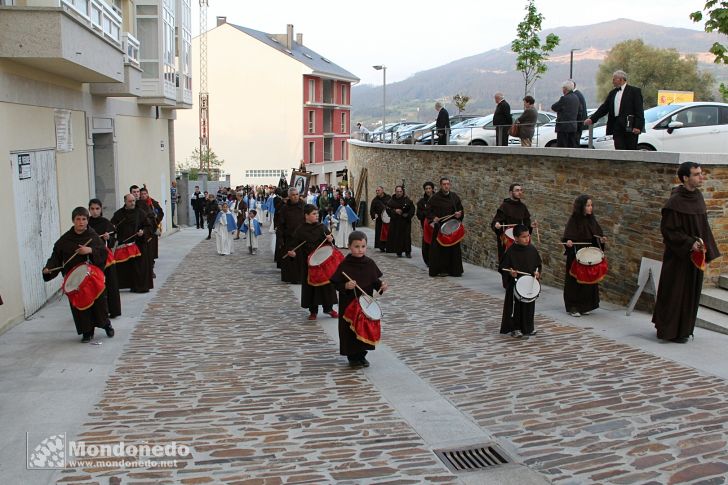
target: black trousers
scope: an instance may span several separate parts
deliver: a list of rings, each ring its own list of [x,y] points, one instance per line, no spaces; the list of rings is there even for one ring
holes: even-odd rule
[[[637,150],[638,139],[639,135],[636,135],[632,133],[628,133],[617,130],[613,133],[613,137],[614,145],[616,150]]]
[[[195,213],[196,225],[197,228],[204,228],[204,222],[203,211],[201,210],[195,209],[194,212]]]
[[[447,145],[448,143],[448,138],[446,130],[438,130],[438,145]]]
[[[508,131],[510,127],[507,125],[500,125],[496,127],[496,146],[508,146],[508,137],[509,139]]]
[[[557,147],[572,148],[576,148],[577,146],[575,143],[575,133],[557,132]]]

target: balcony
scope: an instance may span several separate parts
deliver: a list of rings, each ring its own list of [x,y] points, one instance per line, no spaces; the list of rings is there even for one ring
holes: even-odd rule
[[[117,83],[92,83],[90,86],[91,94],[98,96],[111,97],[140,97],[142,94],[142,72],[139,61],[139,56],[140,42],[131,34],[127,32],[122,35],[122,47],[125,53],[124,58],[124,78],[123,82]]]
[[[121,37],[121,18],[111,6],[100,0],[48,0],[36,2],[33,8],[16,6],[0,7],[0,58],[4,58],[80,82],[98,82],[111,83],[124,81],[124,55]]]

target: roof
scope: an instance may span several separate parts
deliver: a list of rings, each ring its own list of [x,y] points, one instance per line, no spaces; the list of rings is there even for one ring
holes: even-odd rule
[[[361,80],[354,75],[323,56],[303,45],[300,45],[294,41],[291,50],[288,50],[284,44],[277,41],[273,35],[263,32],[229,23],[227,24],[250,36],[311,68],[314,74],[357,82]]]

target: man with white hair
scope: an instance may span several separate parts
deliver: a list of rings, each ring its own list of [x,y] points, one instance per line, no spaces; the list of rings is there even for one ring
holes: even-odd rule
[[[608,115],[606,134],[613,136],[615,150],[636,150],[639,134],[645,132],[643,97],[640,89],[627,84],[627,75],[623,70],[618,70],[613,73],[612,81],[614,88],[607,96],[605,101],[590,117],[585,120],[584,125],[588,126],[597,121],[605,115]]]
[[[510,105],[505,99],[503,93],[497,92],[494,96],[496,106],[493,117],[493,124],[496,129],[496,146],[508,146],[508,131],[513,122]]]
[[[579,98],[574,93],[574,83],[571,81],[565,81],[562,85],[562,96],[551,108],[557,115],[555,131],[557,135],[557,147],[568,148],[574,148],[578,147],[578,143],[576,139],[577,127],[577,120],[580,104]]]
[[[449,114],[440,102],[436,102],[435,109],[438,113],[436,121],[436,125],[438,140],[438,145],[447,145],[450,132],[450,123]]]

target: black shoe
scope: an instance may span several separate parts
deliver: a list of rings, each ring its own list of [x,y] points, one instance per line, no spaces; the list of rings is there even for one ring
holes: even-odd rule
[[[412,259],[410,258],[412,257],[410,253],[406,253],[406,255],[405,253],[406,258]]]
[[[211,238],[211,236],[209,236],[205,239],[208,240],[212,239]]]
[[[178,226],[176,225],[172,225],[172,228],[178,228]]]
[[[402,257],[402,254],[401,253],[397,253],[397,257],[400,258]]]
[[[385,251],[385,249],[381,249],[380,247],[379,251],[380,249],[380,252],[384,253]]]
[[[93,336],[93,332],[89,332],[87,333],[83,333],[81,342],[83,343],[87,343],[90,342]]]
[[[108,324],[104,329],[108,338],[113,338],[115,334],[115,331],[111,324]]]
[[[679,337],[677,338],[671,339],[672,342],[683,344],[687,343],[689,339],[689,337]]]
[[[352,361],[350,360],[348,364],[349,364],[349,367],[353,368],[357,368],[365,366],[364,365],[362,361],[356,360]]]
[[[363,367],[369,367],[370,365],[369,361],[365,358],[362,358],[360,362]]]

